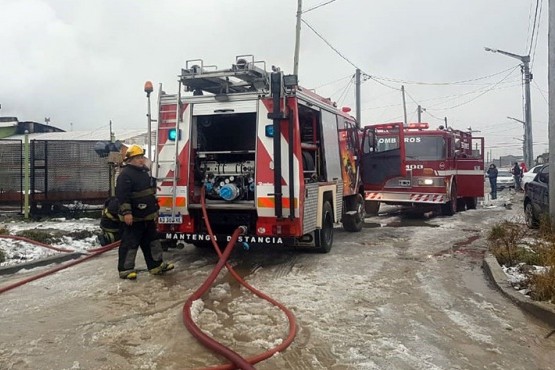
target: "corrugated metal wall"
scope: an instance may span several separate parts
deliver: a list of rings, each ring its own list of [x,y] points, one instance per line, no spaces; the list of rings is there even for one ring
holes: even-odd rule
[[[109,181],[110,171],[106,158],[100,158],[94,150],[95,141],[55,141],[34,140],[30,142],[30,158],[31,213],[48,213],[52,210],[59,209],[63,205],[79,202],[85,204],[102,204],[109,194]],[[23,200],[21,194],[23,179],[23,146],[20,140],[13,143],[6,140],[0,140],[0,187],[5,190],[0,195],[0,210],[16,206],[22,207]],[[6,195],[12,193],[18,195],[17,200]]]
[[[22,183],[23,175],[23,146],[22,141],[18,140],[0,139],[0,210],[8,210],[21,212],[23,203]]]

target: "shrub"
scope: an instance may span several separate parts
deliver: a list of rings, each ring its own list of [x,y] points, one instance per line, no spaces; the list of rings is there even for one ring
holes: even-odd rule
[[[543,217],[540,222],[540,229],[538,234],[533,238],[529,238],[530,232],[525,226],[514,222],[505,221],[494,226],[490,231],[488,235],[488,241],[490,250],[501,265],[510,266],[514,266],[520,263],[529,267],[536,266],[542,266],[545,268],[542,272],[538,272],[533,268],[528,268],[523,271],[527,278],[525,284],[531,291],[530,295],[533,299],[538,300],[555,302],[555,226],[548,217]]]
[[[503,221],[502,223],[494,225],[487,238],[490,250],[496,257],[500,264],[508,266],[513,266],[520,262],[519,258],[526,256],[531,259],[530,254],[534,252],[523,245],[523,239],[528,235],[528,231],[524,225],[508,221]]]
[[[28,229],[30,230],[25,230],[19,231],[16,235],[28,238],[29,239],[35,240],[35,241],[47,244],[58,241],[58,239],[52,237],[52,236],[49,232],[33,229]]]

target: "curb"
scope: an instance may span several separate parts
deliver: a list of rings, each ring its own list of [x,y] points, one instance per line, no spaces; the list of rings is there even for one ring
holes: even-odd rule
[[[11,266],[0,267],[0,275],[6,275],[15,273],[23,269],[29,269],[46,266],[51,264],[65,262],[74,259],[76,259],[84,255],[84,253],[76,252],[71,253],[65,253],[41,259]]]
[[[540,320],[554,327],[555,327],[555,305],[553,305],[542,302],[535,301],[515,290],[510,284],[504,272],[494,256],[491,253],[487,252],[483,261],[483,268],[486,274],[494,284],[500,292],[523,310]]]

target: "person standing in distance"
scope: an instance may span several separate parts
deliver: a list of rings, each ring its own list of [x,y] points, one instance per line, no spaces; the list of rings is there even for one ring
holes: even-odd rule
[[[495,165],[495,164],[491,163],[486,173],[489,179],[491,191],[490,196],[491,194],[491,199],[496,199],[497,197],[497,182],[498,170]]]
[[[519,162],[514,162],[514,164],[511,170],[512,175],[513,175],[515,190],[517,192],[521,191],[521,180],[522,172],[521,168],[518,163]]]
[[[149,174],[149,169],[145,165],[144,149],[137,145],[131,145],[127,150],[125,156],[125,163],[117,179],[115,191],[119,204],[119,217],[122,222],[121,237],[121,243],[119,248],[118,269],[120,279],[136,279],[135,261],[138,248],[141,248],[149,272],[154,275],[160,275],[174,268],[174,264],[163,262],[163,250],[157,235],[155,219],[157,219],[159,207],[155,196],[156,188],[155,180]]]

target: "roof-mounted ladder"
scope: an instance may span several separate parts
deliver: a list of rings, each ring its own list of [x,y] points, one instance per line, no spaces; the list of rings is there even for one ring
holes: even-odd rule
[[[205,66],[202,59],[190,60],[186,61],[186,68],[181,70],[180,81],[186,88],[186,91],[193,92],[193,95],[202,95],[203,91],[217,95],[224,94],[250,92],[268,92],[270,84],[269,75],[265,68],[265,62],[261,61],[254,61],[254,55],[241,55],[236,57],[236,63],[229,69],[218,70],[216,66],[210,65]],[[256,66],[261,64],[263,68]]]

